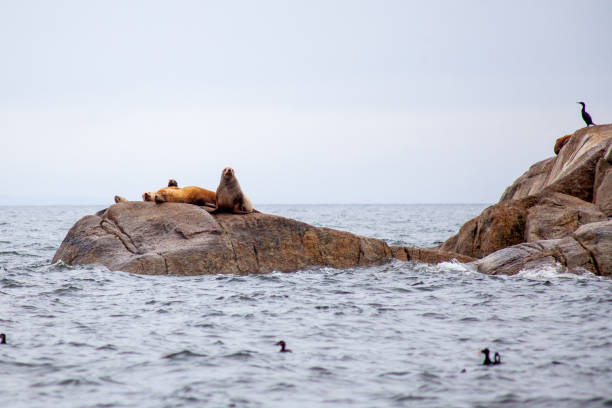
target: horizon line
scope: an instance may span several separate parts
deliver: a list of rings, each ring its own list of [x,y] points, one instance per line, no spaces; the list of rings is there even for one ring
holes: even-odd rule
[[[263,203],[257,204],[263,206],[293,206],[297,205],[304,206],[333,206],[337,205],[358,206],[368,206],[383,205],[387,206],[394,205],[490,205],[495,203],[477,202],[416,202],[414,203]],[[109,207],[115,203],[109,204],[0,204],[0,207],[57,207],[61,206],[72,207],[92,207],[94,206]],[[136,202],[145,202],[143,201],[133,201]]]

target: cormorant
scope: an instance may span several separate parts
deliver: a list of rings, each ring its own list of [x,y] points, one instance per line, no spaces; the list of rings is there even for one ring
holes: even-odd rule
[[[292,352],[292,350],[288,349],[286,349],[286,345],[285,341],[282,340],[278,342],[274,345],[281,346],[280,352]]]
[[[585,103],[581,101],[582,102],[577,102],[577,103],[582,105],[582,112],[581,110],[582,117],[585,122],[587,126],[587,127],[591,125],[595,125],[593,122],[591,117],[589,113],[586,112],[585,107]]]
[[[0,333],[0,344],[6,344],[6,335],[4,333]]]
[[[485,355],[485,360],[483,361],[483,365],[496,365],[501,364],[501,358],[499,353],[497,351],[494,355],[494,361],[491,361],[489,354],[490,352],[488,348],[483,349],[478,352]]]

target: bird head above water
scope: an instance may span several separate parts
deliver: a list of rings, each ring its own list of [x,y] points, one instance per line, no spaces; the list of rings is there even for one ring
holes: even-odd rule
[[[4,333],[0,333],[0,344],[6,344],[6,335]]]
[[[491,361],[490,356],[490,350],[487,348],[485,348],[481,350],[480,349],[479,354],[484,354],[485,358],[483,362],[483,365],[497,365],[501,364],[501,357],[499,353],[495,351],[494,357],[494,361]]]
[[[483,363],[483,365],[488,365],[492,364],[492,362],[489,355],[490,351],[488,348],[484,348],[479,351],[479,354],[483,354],[485,355],[485,359]]]
[[[281,346],[280,352],[292,352],[291,350],[287,349],[286,350],[286,345],[285,341],[281,340],[274,345]]]

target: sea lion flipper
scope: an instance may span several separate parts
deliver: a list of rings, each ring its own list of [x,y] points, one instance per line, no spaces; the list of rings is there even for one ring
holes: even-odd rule
[[[217,207],[213,208],[206,206],[202,207],[201,208],[211,214],[215,214],[220,212],[220,209]]]

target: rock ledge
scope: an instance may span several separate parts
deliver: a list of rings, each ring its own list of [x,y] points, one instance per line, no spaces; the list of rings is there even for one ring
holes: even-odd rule
[[[100,215],[89,215],[84,217],[73,226],[57,251],[52,262],[62,261],[69,265],[82,264],[101,264],[111,269],[143,274],[167,274],[190,275],[221,273],[231,273],[240,274],[269,272],[274,270],[287,272],[315,266],[342,268],[380,264],[392,260],[391,248],[383,241],[327,228],[319,228],[297,221],[278,216],[257,213],[245,215],[223,214],[212,215],[195,205],[175,203],[124,202],[113,205]]]

